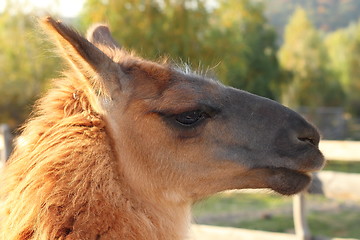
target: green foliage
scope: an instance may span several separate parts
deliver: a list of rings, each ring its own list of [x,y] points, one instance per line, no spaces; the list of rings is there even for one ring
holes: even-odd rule
[[[360,16],[360,1],[356,0],[281,0],[257,0],[266,4],[266,14],[269,18],[269,22],[273,25],[279,34],[282,35],[284,28],[295,9],[299,6],[305,9],[316,28],[328,32],[334,31],[337,29],[346,27],[351,22],[357,21]]]
[[[88,0],[85,5],[82,15],[83,25],[87,26],[95,22],[106,22],[110,24],[112,32],[116,39],[120,41],[123,46],[130,49],[135,49],[143,56],[155,59],[165,54],[169,54],[173,58],[187,61],[191,59],[192,63],[198,63],[200,59],[199,56],[206,55],[205,49],[201,45],[201,41],[206,37],[204,34],[208,28],[208,13],[202,0],[190,1],[160,1],[149,1],[137,0],[133,1],[121,0],[110,0],[106,1],[92,0]]]
[[[356,23],[351,25],[347,28],[338,30],[328,35],[326,39],[326,44],[330,57],[329,66],[339,79],[346,93],[346,102],[347,110],[355,116],[360,117],[360,61],[359,57],[360,53],[360,20]]]
[[[246,0],[242,1],[234,0],[224,0],[219,2],[221,6],[213,12],[213,17],[219,21],[212,28],[212,37],[209,42],[216,51],[216,56],[222,63],[219,67],[219,77],[226,83],[232,86],[271,98],[277,98],[279,94],[278,87],[281,83],[280,72],[276,55],[276,35],[273,29],[268,25],[263,13],[263,5],[254,3],[253,1]]]
[[[342,104],[344,95],[340,83],[328,68],[327,64],[328,60],[328,55],[319,31],[318,32],[308,18],[304,9],[298,8],[290,20],[285,30],[285,36],[284,43],[279,52],[279,60],[282,68],[291,74],[292,78],[290,82],[284,86],[283,93],[283,102],[288,105],[293,106],[337,106]]]
[[[279,70],[276,59],[275,34],[271,27],[266,22],[263,12],[262,5],[256,4],[249,0],[218,1],[218,7],[210,8],[205,0],[157,1],[142,1],[110,0],[106,1],[88,0],[82,15],[83,22],[87,25],[95,21],[105,21],[109,23],[116,38],[127,48],[134,49],[142,55],[151,58],[156,58],[165,54],[176,61],[183,61],[192,66],[209,67],[218,66],[215,71],[221,80],[230,85],[272,98],[276,97],[276,88]]]
[[[30,106],[43,90],[46,84],[45,80],[52,76],[54,71],[56,62],[53,56],[45,56],[44,50],[47,44],[42,41],[36,33],[35,20],[29,16],[9,6],[5,11],[0,13],[0,63],[0,118],[0,122],[6,122],[12,127],[16,127],[28,117],[30,110]]]
[[[269,98],[282,99],[285,104],[292,106],[338,106],[344,104],[353,115],[360,116],[360,72],[358,55],[360,50],[360,23],[354,24],[346,29],[329,34],[324,39],[324,34],[315,28],[307,15],[314,16],[314,12],[297,9],[286,28],[285,41],[278,53],[276,43],[276,34],[264,15],[264,1],[240,0],[216,0],[211,6],[207,0],[157,0],[87,0],[79,21],[73,22],[84,30],[94,22],[105,22],[109,24],[117,40],[127,48],[134,49],[144,58],[157,59],[162,56],[168,57],[176,62],[188,64],[197,70],[214,74],[225,83]],[[26,14],[17,9],[15,0],[7,0],[8,5],[0,15],[0,79],[0,122],[6,122],[16,126],[28,116],[30,106],[45,88],[48,79],[57,75],[58,61],[53,54],[48,52],[48,44],[40,39],[34,19],[28,16],[33,12]],[[304,0],[300,2],[307,8],[320,5],[319,1],[311,0]],[[283,1],[284,9],[292,9],[288,1]],[[341,12],[346,12],[341,3]],[[275,11],[273,6],[269,6],[270,11]],[[281,0],[273,2],[274,6]]]

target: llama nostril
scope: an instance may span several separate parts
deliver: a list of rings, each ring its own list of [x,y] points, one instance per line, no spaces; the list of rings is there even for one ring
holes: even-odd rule
[[[318,147],[320,140],[320,135],[317,129],[303,118],[299,118],[301,119],[297,121],[293,121],[297,124],[294,125],[295,131],[295,135],[297,140],[301,142],[299,143],[305,143],[310,144],[316,147]]]
[[[317,147],[318,147],[320,140],[320,136],[319,132],[313,127],[311,126],[305,130],[303,130],[302,134],[298,135],[297,139],[302,142],[305,143],[309,143],[314,146]]]
[[[310,138],[298,138],[300,141],[309,143],[317,147],[318,145],[318,141],[316,139]]]

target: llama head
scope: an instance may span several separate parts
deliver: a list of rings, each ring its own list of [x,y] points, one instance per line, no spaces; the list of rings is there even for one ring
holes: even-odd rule
[[[84,89],[94,110],[102,115],[107,127],[108,134],[111,139],[121,175],[126,178],[133,190],[151,198],[173,201],[192,201],[222,190],[248,188],[270,188],[282,194],[289,195],[301,191],[309,184],[311,177],[310,173],[320,169],[324,162],[323,156],[318,149],[319,137],[318,131],[295,112],[271,100],[223,85],[217,81],[191,73],[185,73],[169,65],[152,62],[136,57],[124,50],[113,39],[108,28],[104,25],[96,25],[89,30],[86,39],[70,28],[50,18],[46,18],[43,23],[57,42],[62,54],[68,61],[73,70],[84,83]]]

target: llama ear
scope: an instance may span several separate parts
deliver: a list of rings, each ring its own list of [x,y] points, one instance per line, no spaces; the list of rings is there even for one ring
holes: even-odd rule
[[[87,34],[87,39],[96,46],[100,48],[100,50],[103,46],[112,49],[112,50],[121,49],[121,45],[114,40],[111,34],[108,26],[103,24],[96,24],[94,25],[88,29]]]
[[[50,32],[51,36],[54,36],[59,46],[61,51],[70,64],[76,71],[81,73],[90,84],[94,91],[98,95],[103,95],[107,97],[113,98],[112,94],[121,89],[120,80],[119,81],[120,76],[125,77],[119,66],[115,63],[104,53],[94,45],[74,30],[58,21],[55,21],[52,17],[48,17],[42,20],[42,25]]]

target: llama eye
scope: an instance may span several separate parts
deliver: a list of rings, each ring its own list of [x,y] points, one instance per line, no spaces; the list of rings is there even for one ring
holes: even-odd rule
[[[174,118],[176,121],[182,125],[187,126],[191,126],[206,118],[208,116],[207,113],[204,112],[199,110],[194,110],[196,111],[190,111],[179,114],[174,116]]]

